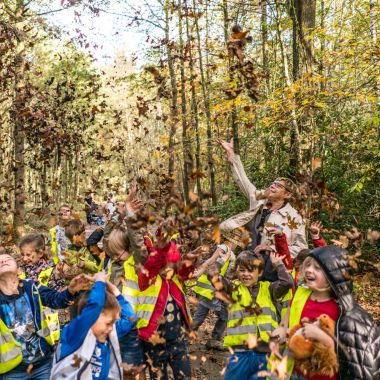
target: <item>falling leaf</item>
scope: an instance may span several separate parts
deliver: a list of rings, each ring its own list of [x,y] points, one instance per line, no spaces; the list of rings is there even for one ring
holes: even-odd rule
[[[333,244],[342,248],[347,248],[349,244],[349,240],[348,240],[347,236],[343,235],[340,235],[338,240],[336,239],[331,239],[331,241]]]
[[[316,157],[312,159],[312,170],[314,171],[319,168],[320,168],[322,164],[322,159],[320,157]]]
[[[29,364],[26,369],[26,373],[29,375],[31,375],[33,370],[33,364]]]
[[[216,244],[220,244],[221,238],[221,233],[220,226],[219,224],[215,226],[214,226],[212,234],[212,238]]]
[[[380,239],[380,231],[372,230],[373,229],[368,229],[367,234],[367,240],[371,243],[373,243]]]
[[[166,342],[166,340],[162,337],[161,336],[159,332],[155,331],[149,339],[149,342],[153,345],[161,344],[165,344]]]
[[[79,368],[80,366],[81,361],[82,363],[82,358],[81,358],[76,354],[74,354],[73,359],[73,363],[70,365],[75,368]]]
[[[299,224],[296,222],[295,217],[291,217],[290,215],[287,215],[287,219],[288,221],[287,226],[288,226],[290,230],[294,230],[297,229]]]
[[[194,193],[191,191],[189,191],[189,197],[191,201],[195,203],[196,202],[198,201],[198,196]]]

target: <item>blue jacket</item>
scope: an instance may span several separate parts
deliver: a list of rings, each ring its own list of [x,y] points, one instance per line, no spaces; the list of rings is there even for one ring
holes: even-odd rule
[[[106,283],[98,281],[94,285],[91,290],[89,295],[87,304],[83,309],[80,315],[74,319],[62,330],[61,334],[59,354],[58,360],[62,360],[67,356],[73,353],[80,348],[86,337],[90,329],[95,323],[101,314],[105,300],[105,295]],[[118,295],[117,299],[121,307],[120,317],[116,323],[116,331],[119,338],[121,338],[129,332],[135,324],[136,316],[131,305],[125,299],[122,295]]]
[[[67,290],[60,292],[42,285],[32,280],[20,280],[19,295],[13,296],[17,298],[26,293],[28,296],[34,318],[34,322],[36,331],[41,330],[41,315],[39,305],[38,294],[39,294],[42,304],[53,309],[57,309],[66,308],[74,298]],[[43,338],[40,338],[40,346],[44,355],[50,355],[54,348],[48,344]],[[3,321],[6,319],[3,313],[2,305],[7,304],[9,296],[6,296],[0,293],[0,317]]]

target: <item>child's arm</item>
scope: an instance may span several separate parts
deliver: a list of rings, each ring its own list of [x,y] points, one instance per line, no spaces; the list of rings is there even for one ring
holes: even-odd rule
[[[165,248],[153,248],[152,251],[145,262],[142,270],[138,275],[138,282],[140,290],[143,291],[147,289],[150,285],[154,283],[156,278],[159,273],[160,269],[162,269],[166,264],[166,259],[167,253]]]
[[[187,253],[184,257],[182,261],[181,265],[177,273],[178,277],[183,281],[184,281],[190,278],[192,273],[194,273],[195,267],[195,265],[199,257],[205,254],[209,253],[209,246],[207,245],[201,245],[191,252]]]
[[[271,339],[274,343],[283,344],[286,340],[287,336],[287,332],[289,324],[290,309],[290,305],[286,311],[286,312],[281,321],[279,325],[271,334]]]
[[[52,288],[47,287],[39,283],[35,285],[37,285],[38,291],[40,295],[42,304],[53,309],[58,309],[65,308],[70,305],[74,298],[75,294],[84,288],[88,285],[88,281],[82,276],[84,275],[79,275],[72,279],[69,285],[66,289],[62,291],[58,291]]]
[[[287,271],[285,266],[282,260],[285,256],[277,256],[274,252],[270,252],[270,259],[274,268],[277,270],[278,280],[271,283],[269,287],[270,292],[273,300],[277,300],[283,296],[292,288],[294,283],[292,277]]]
[[[209,258],[205,261],[198,267],[196,268],[195,273],[193,277],[196,278],[200,276],[206,272],[209,266],[215,262],[220,255],[221,248],[217,248],[211,257]]]
[[[106,273],[98,273],[93,277],[96,281],[93,286],[90,292],[87,303],[80,315],[73,319],[69,324],[65,326],[61,333],[61,347],[60,360],[78,349],[83,342],[88,332],[98,319],[102,311],[105,300],[106,280]]]
[[[309,323],[305,323],[303,328],[302,329],[302,335],[307,339],[313,339],[318,341],[324,345],[330,348],[334,348],[335,344],[333,338],[316,325]]]
[[[115,285],[108,281],[107,282],[107,288],[114,294],[118,301],[120,305],[121,309],[120,314],[120,318],[116,322],[116,329],[118,337],[120,338],[126,335],[135,326],[136,320],[136,315],[131,305],[124,297],[119,290]]]
[[[279,256],[285,256],[284,261],[285,267],[290,270],[293,269],[293,262],[288,245],[286,236],[283,232],[279,227],[267,227],[266,229],[270,235],[274,235],[274,240],[276,251],[277,252]]]

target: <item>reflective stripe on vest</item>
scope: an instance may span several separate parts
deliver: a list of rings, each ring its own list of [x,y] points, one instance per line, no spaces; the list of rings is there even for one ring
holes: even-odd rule
[[[278,302],[278,306],[281,318],[282,319],[285,315],[290,302],[292,299],[293,295],[293,291],[291,288]]]
[[[138,283],[138,276],[134,266],[135,262],[133,256],[130,256],[124,263],[124,274],[125,280],[122,286],[122,293],[128,302],[131,304],[135,311],[139,302],[139,295],[140,291]]]
[[[38,299],[40,311],[41,319],[41,329],[37,331],[37,334],[45,339],[48,344],[53,346],[57,342],[59,341],[60,335],[60,329],[58,312],[53,311],[49,308],[43,306],[38,290],[33,291],[33,293],[38,295]]]
[[[162,278],[158,275],[156,279],[155,283],[150,286],[144,291],[140,291],[138,298],[138,304],[136,309],[137,317],[137,323],[136,325],[138,329],[148,326],[151,317],[153,313],[162,284]],[[172,279],[181,292],[184,298],[185,305],[189,320],[191,323],[191,316],[190,312],[181,283],[175,274]]]
[[[202,274],[198,279],[196,283],[196,285],[193,289],[194,292],[199,295],[211,300],[214,298],[215,290],[214,286],[212,284],[208,278],[206,274]],[[230,256],[226,261],[221,269],[221,274],[223,277],[226,273],[230,262]]]
[[[238,285],[237,290],[233,292],[232,296],[235,302],[229,309],[228,314],[228,319],[225,339],[224,340],[224,346],[241,346],[246,344],[250,334],[257,335],[265,342],[269,342],[269,333],[278,327],[276,307],[273,303],[269,290],[270,282],[262,281],[259,284],[259,291],[257,296],[256,303],[261,309],[261,313],[257,315],[249,311],[255,304],[253,301],[249,291],[239,280],[236,284]]]
[[[53,254],[53,260],[56,265],[59,261],[58,252],[58,244],[56,238],[56,226],[49,230],[49,233],[51,237],[51,251]]]
[[[157,274],[155,283],[151,285],[145,290],[140,292],[138,298],[138,302],[136,310],[137,316],[137,323],[136,325],[138,329],[148,326],[151,317],[153,313],[162,284],[162,278]]]
[[[6,373],[10,371],[20,364],[22,360],[22,351],[21,346],[14,338],[11,332],[2,320],[0,318],[0,374]]]
[[[289,322],[289,331],[296,325],[300,323],[302,312],[304,308],[306,302],[310,296],[312,292],[312,290],[301,285],[297,288],[293,297],[292,304],[290,309]],[[293,360],[289,354],[288,356],[287,368],[287,372],[290,376],[294,367],[294,358]]]

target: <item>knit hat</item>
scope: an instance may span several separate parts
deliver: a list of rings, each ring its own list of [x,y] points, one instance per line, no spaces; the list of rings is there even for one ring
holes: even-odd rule
[[[223,237],[227,240],[235,244],[241,248],[244,249],[251,241],[250,235],[248,231],[243,227],[239,227],[232,230],[222,230],[221,232]]]

